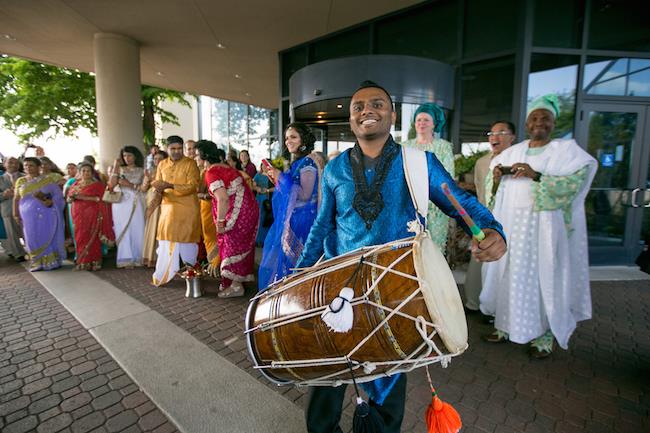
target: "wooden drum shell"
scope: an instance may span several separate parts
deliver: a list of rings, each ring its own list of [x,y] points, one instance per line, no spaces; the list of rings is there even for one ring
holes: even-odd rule
[[[344,357],[375,329],[380,329],[349,358],[354,361],[371,363],[403,360],[419,347],[418,354],[424,351],[422,338],[416,329],[414,320],[394,315],[383,325],[379,326],[390,312],[366,303],[355,305],[353,328],[345,333],[337,333],[329,330],[320,314],[268,329],[263,328],[253,329],[269,322],[328,305],[339,293],[344,286],[354,287],[355,297],[363,295],[383,271],[367,263],[370,262],[386,267],[413,248],[412,243],[405,243],[383,247],[368,256],[368,249],[332,259],[286,278],[270,288],[266,293],[251,302],[247,315],[248,344],[251,356],[256,366],[270,366],[272,362],[282,361],[315,360]],[[263,368],[268,378],[279,383],[303,382],[322,378],[340,372],[327,380],[349,380],[351,376],[345,365],[293,366],[289,368]],[[387,273],[370,295],[370,301],[394,309],[418,288],[418,281],[393,273]],[[398,310],[412,317],[422,316],[427,322],[432,321],[422,295],[418,293],[415,297]],[[393,270],[412,276],[416,275],[412,251],[393,266]],[[350,264],[334,272],[317,272],[345,262]],[[366,254],[357,274],[357,281],[348,281],[357,267],[362,254]],[[437,334],[433,341],[443,353],[449,353]],[[384,373],[394,366],[383,365],[373,371],[372,375]],[[355,378],[363,382],[364,372],[360,369],[355,371]]]

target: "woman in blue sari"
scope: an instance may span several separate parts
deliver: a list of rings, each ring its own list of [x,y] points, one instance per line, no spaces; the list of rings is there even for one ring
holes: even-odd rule
[[[64,229],[63,210],[66,204],[56,177],[40,174],[41,162],[38,158],[27,157],[23,163],[27,175],[18,179],[15,184],[14,213],[16,220],[23,229],[23,236],[30,261],[30,271],[49,270],[59,268],[66,255],[64,244]]]
[[[292,157],[292,162],[288,171],[282,172],[275,168],[271,168],[267,172],[275,186],[272,202],[274,221],[265,239],[262,259],[259,269],[258,288],[263,291],[271,284],[290,273],[300,255],[317,213],[319,184],[318,166],[309,155],[314,148],[315,138],[309,127],[299,122],[289,124],[285,132],[285,145]]]

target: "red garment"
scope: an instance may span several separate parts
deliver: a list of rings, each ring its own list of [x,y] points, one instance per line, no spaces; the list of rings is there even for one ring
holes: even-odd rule
[[[112,219],[109,205],[102,201],[73,200],[70,204],[77,254],[76,264],[100,263],[102,257],[101,250],[102,242],[109,243],[114,242],[114,234],[112,228]],[[68,190],[67,195],[69,200],[75,195],[79,195],[102,198],[104,191],[104,186],[100,181],[95,181],[87,185],[83,185],[77,180]]]
[[[244,282],[254,280],[253,270],[255,241],[259,219],[259,210],[253,193],[246,183],[242,175],[235,169],[219,165],[215,165],[206,171],[205,180],[212,198],[212,212],[216,227],[217,223],[217,199],[215,191],[220,188],[224,188],[229,198],[229,204],[225,224],[225,232],[217,234],[217,240],[221,262],[220,266],[223,288],[229,287],[232,281]]]
[[[249,175],[251,179],[254,178],[257,173],[257,171],[255,165],[251,162],[249,161],[244,169],[245,172]]]

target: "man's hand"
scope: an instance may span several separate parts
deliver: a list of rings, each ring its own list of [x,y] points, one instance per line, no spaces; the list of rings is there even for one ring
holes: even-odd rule
[[[13,189],[14,188],[9,188],[3,192],[3,198],[5,199],[12,198],[14,194]]]
[[[493,182],[494,184],[498,184],[500,181],[503,174],[501,170],[501,163],[493,168]]]
[[[471,251],[475,259],[481,262],[489,262],[499,260],[505,253],[507,249],[505,241],[497,231],[492,229],[482,229],[486,236],[480,243],[476,239],[472,239]]]
[[[163,193],[165,189],[172,188],[173,188],[173,184],[161,180],[157,180],[152,183],[152,185],[159,193]]]
[[[537,173],[531,168],[529,164],[525,163],[512,163],[513,178],[528,177],[534,179]]]

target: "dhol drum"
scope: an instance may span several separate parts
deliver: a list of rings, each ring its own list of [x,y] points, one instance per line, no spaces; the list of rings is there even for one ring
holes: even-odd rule
[[[367,247],[324,261],[286,277],[252,299],[248,309],[245,326],[249,352],[255,366],[270,380],[279,384],[316,385],[334,386],[352,382],[352,369],[357,382],[364,382],[438,362],[445,366],[451,359],[467,349],[467,326],[462,303],[454,278],[442,254],[425,232],[414,237],[374,247]],[[352,315],[352,327],[346,332],[333,332],[321,317],[345,287],[353,288],[354,295],[349,297]]]

